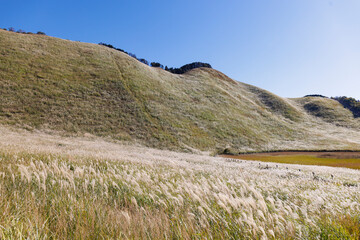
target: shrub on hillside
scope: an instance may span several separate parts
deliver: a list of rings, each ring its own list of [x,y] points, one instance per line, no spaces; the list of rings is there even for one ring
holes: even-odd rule
[[[99,45],[105,46],[109,48],[117,50],[125,53],[143,63],[147,65],[149,65],[153,67],[159,67],[165,70],[175,74],[182,74],[187,72],[193,69],[203,67],[208,68],[212,68],[211,64],[199,62],[195,62],[188,64],[181,66],[183,67],[177,68],[168,68],[166,65],[165,67],[161,64],[157,62],[151,62],[150,64],[148,63],[150,62],[143,58],[137,58],[136,54],[130,53],[127,52],[122,49],[114,47],[113,45],[101,42],[100,41]]]
[[[212,68],[212,66],[211,65],[207,63],[198,62],[195,62],[188,64],[181,66],[183,67],[177,68],[169,68],[168,71],[175,74],[182,74],[187,72],[193,69],[203,67],[208,68]]]
[[[142,59],[138,59],[139,61],[147,65],[149,65],[149,63],[146,59],[140,58]]]
[[[136,54],[130,53],[127,54],[132,57],[137,59],[137,58]]]
[[[151,62],[151,66],[154,67],[158,67],[164,69],[164,66],[161,64],[157,62]]]
[[[100,41],[99,45],[105,46],[112,49],[123,52],[124,53],[125,53],[141,62],[147,65],[149,65],[149,63],[146,59],[142,58],[137,58],[135,54],[131,53],[129,53],[125,51],[122,49],[114,47],[113,45],[101,42]]]
[[[346,108],[350,110],[353,114],[355,118],[356,118],[360,117],[360,101],[355,99],[355,98],[343,96],[339,97],[332,97],[332,99],[336,100]]]
[[[1,29],[7,31],[19,33],[24,34],[34,34],[31,32],[27,32],[21,29],[20,29],[16,31],[15,28],[11,27],[10,28],[6,29],[8,28],[0,28]]]
[[[100,41],[99,45],[105,46],[109,48],[114,49],[118,51],[125,52],[123,53],[129,54],[127,52],[122,49],[114,47],[113,45],[101,42]]]
[[[303,96],[306,97],[316,97],[325,98],[329,98],[323,95],[317,94],[310,94],[308,95]]]

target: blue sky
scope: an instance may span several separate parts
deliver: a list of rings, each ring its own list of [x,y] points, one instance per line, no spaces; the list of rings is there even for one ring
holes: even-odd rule
[[[216,69],[221,71],[236,80],[258,86],[284,97],[299,97],[309,94],[322,94],[328,96],[350,96],[360,99],[360,0],[209,0],[181,0],[167,1],[163,0],[101,1],[71,1],[67,0],[59,1],[49,0],[45,1],[5,0],[1,2],[0,27],[12,27],[34,32],[41,31],[56,37],[94,43],[105,42],[133,53],[150,61],[157,61],[170,67],[178,67],[194,61],[208,62]]]

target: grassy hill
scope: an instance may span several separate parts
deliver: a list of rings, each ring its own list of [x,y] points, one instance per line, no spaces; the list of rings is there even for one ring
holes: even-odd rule
[[[211,151],[228,147],[238,151],[286,149],[360,149],[360,135],[359,120],[354,118],[348,111],[331,99],[321,100],[317,98],[285,99],[259,88],[233,80],[214,69],[202,68],[194,69],[184,74],[173,74],[158,68],[149,67],[124,53],[100,45],[70,41],[42,35],[21,34],[0,30],[0,123],[28,129],[52,130],[59,131],[64,134],[77,135],[88,133],[104,137],[134,142],[153,147],[180,150],[190,150],[195,149]]]
[[[305,98],[300,98],[296,100],[298,102],[303,105],[304,109],[310,114],[320,118],[327,122],[342,126],[349,127],[360,128],[359,121],[355,119],[353,113],[349,110],[345,108],[337,101],[333,99],[318,97],[303,97]]]

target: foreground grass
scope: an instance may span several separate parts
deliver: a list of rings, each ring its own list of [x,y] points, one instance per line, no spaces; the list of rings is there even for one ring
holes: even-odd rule
[[[206,238],[243,239],[358,239],[360,235],[360,201],[359,188],[355,183],[360,176],[359,172],[350,170],[343,172],[331,171],[327,169],[315,168],[316,178],[306,169],[287,169],[283,166],[276,168],[271,163],[269,168],[260,168],[257,163],[159,151],[152,153],[145,149],[130,156],[118,149],[118,158],[80,155],[63,153],[59,154],[29,151],[19,151],[8,148],[0,148],[0,239],[35,239],[97,239],[101,238],[160,239],[202,239]],[[330,178],[330,174],[335,174],[335,179]]]
[[[342,167],[354,169],[360,169],[360,159],[349,159],[329,158],[319,157],[308,155],[291,155],[275,156],[253,155],[243,155],[239,156],[229,156],[227,157],[248,160],[253,160],[265,162],[271,162],[291,164],[310,165],[326,166],[335,167]]]

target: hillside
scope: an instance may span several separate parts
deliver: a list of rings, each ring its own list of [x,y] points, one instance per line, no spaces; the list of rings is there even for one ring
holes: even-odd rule
[[[285,99],[254,86],[235,81],[214,69],[202,68],[194,69],[184,74],[173,74],[158,68],[150,67],[123,53],[100,45],[70,41],[42,35],[21,34],[0,30],[0,123],[33,130],[56,131],[68,135],[81,135],[88,133],[99,136],[139,143],[151,147],[179,150],[191,150],[195,149],[207,151],[229,147],[238,151],[250,151],[288,149],[360,149],[360,123],[347,110],[333,100],[313,98]]]
[[[296,99],[297,102],[303,105],[304,108],[309,114],[320,118],[327,122],[342,126],[349,127],[360,128],[359,121],[355,119],[353,113],[349,110],[343,107],[343,105],[337,101],[333,99],[318,97],[306,97],[302,98]]]

